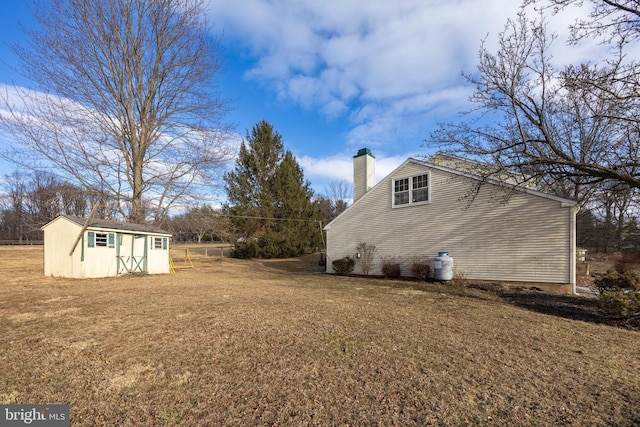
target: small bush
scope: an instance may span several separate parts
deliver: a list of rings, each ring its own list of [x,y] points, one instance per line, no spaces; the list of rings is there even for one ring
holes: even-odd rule
[[[336,274],[343,276],[347,276],[351,274],[354,268],[355,264],[355,260],[349,257],[345,257],[332,262],[332,267]]]
[[[637,320],[640,315],[640,293],[633,291],[628,291],[618,290],[616,291],[607,291],[600,295],[599,304],[601,308],[610,315],[625,319],[626,321]]]
[[[363,276],[368,276],[370,272],[371,267],[373,263],[375,252],[377,251],[377,247],[372,244],[367,244],[366,242],[362,242],[357,245],[356,250],[357,254],[359,254],[359,257],[357,261],[361,268]]]
[[[602,310],[608,314],[615,317],[624,319],[628,322],[632,320],[637,321],[640,314],[640,286],[640,274],[630,271],[628,266],[625,262],[616,265],[616,271],[609,271],[596,279],[595,284],[600,294],[599,299],[599,305]]]
[[[640,289],[640,274],[633,272],[629,272],[629,271],[621,273],[617,271],[608,270],[607,273],[597,278],[594,284],[601,295],[606,292],[630,289]]]
[[[460,271],[456,271],[452,280],[451,279],[451,284],[458,286],[469,286],[471,283],[464,273]]]
[[[382,272],[385,278],[392,279],[398,279],[401,275],[401,267],[399,263],[393,258],[384,258],[382,266]]]
[[[243,241],[236,243],[231,253],[231,257],[243,259],[247,259],[254,258],[258,257],[259,251],[258,245],[255,239],[248,239]]]
[[[418,279],[422,281],[427,281],[431,276],[431,268],[429,264],[424,262],[419,262],[417,261],[412,263],[411,271],[413,275]]]

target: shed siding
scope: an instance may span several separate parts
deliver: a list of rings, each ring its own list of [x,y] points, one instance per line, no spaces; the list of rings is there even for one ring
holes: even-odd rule
[[[448,251],[455,261],[455,271],[469,279],[553,283],[572,283],[571,270],[572,208],[561,207],[561,202],[536,195],[517,191],[512,193],[505,204],[506,189],[487,183],[482,187],[472,203],[463,196],[472,193],[475,180],[409,161],[394,174],[386,178],[330,225],[327,234],[327,271],[332,272],[331,261],[347,256],[354,256],[356,245],[361,241],[378,247],[371,274],[380,274],[383,257],[394,257],[402,264],[402,275],[411,276],[411,264],[414,260],[431,261],[439,251]],[[392,179],[424,173],[430,171],[430,203],[392,208]],[[356,273],[361,272],[356,265]]]
[[[150,236],[149,240],[147,253],[148,255],[148,273],[152,274],[169,273],[169,265],[170,239],[166,236]],[[163,249],[154,249],[154,237],[159,237],[167,241],[163,240]],[[166,249],[164,244],[166,241]]]
[[[60,217],[50,224],[44,234],[44,275],[58,277],[79,277],[80,271],[80,264],[82,245],[82,241],[79,242],[72,256],[68,256],[81,229],[81,227]]]
[[[116,251],[115,244],[112,249],[108,245],[105,247],[100,246],[88,247],[89,240],[87,236],[89,232],[98,233],[104,233],[109,234],[109,231],[94,229],[90,228],[89,231],[85,231],[84,246],[84,261],[79,264],[80,273],[72,277],[89,278],[109,277],[117,275],[117,266]],[[78,252],[80,248],[75,250]]]
[[[59,217],[44,227],[44,275],[49,276],[84,278],[92,278],[109,277],[130,272],[145,272],[151,274],[169,273],[169,248],[170,234],[151,234],[133,231],[126,231],[114,229],[104,229],[91,226],[84,233],[73,254],[69,255],[71,248],[82,228],[80,225],[63,217]],[[96,233],[107,233],[107,246],[98,246],[95,239]],[[154,249],[148,245],[153,245],[153,237],[164,239],[162,249]],[[93,244],[90,245],[89,233],[93,233]]]

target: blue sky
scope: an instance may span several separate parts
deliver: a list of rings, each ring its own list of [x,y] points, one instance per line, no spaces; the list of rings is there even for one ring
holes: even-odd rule
[[[507,18],[515,16],[520,2],[513,0],[241,0],[211,0],[207,7],[209,19],[216,34],[221,35],[224,72],[218,80],[222,95],[236,100],[228,118],[236,124],[237,139],[241,139],[254,124],[263,119],[269,121],[282,136],[286,148],[293,152],[316,192],[322,194],[330,181],[352,179],[352,157],[360,147],[369,147],[376,157],[379,180],[410,156],[428,155],[434,152],[423,144],[439,122],[457,120],[459,112],[469,108],[468,98],[473,88],[466,84],[460,73],[474,71],[481,40],[486,37],[489,48],[494,47]],[[30,26],[29,3],[23,0],[5,0],[0,3],[0,59],[0,84],[25,84],[6,64],[15,65],[13,55],[7,44],[22,38],[18,22]],[[560,34],[556,55],[568,60],[577,59],[585,52],[562,44],[567,25],[581,12],[573,10],[551,20],[550,27]],[[0,175],[11,172],[12,167],[3,162],[0,166]]]

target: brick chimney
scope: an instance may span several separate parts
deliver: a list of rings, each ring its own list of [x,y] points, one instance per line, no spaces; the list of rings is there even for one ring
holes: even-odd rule
[[[353,193],[354,203],[360,198],[371,188],[375,185],[375,158],[368,148],[361,148],[353,159],[354,170]]]

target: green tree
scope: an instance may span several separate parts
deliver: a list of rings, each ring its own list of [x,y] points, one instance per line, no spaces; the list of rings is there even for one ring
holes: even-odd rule
[[[246,258],[255,257],[267,258],[297,256],[316,246],[321,238],[317,220],[319,215],[317,205],[312,201],[313,193],[308,182],[304,180],[303,172],[292,153],[284,150],[282,138],[267,121],[262,121],[254,126],[241,145],[235,169],[225,175],[225,179],[228,202],[224,209],[239,238],[233,256]]]

